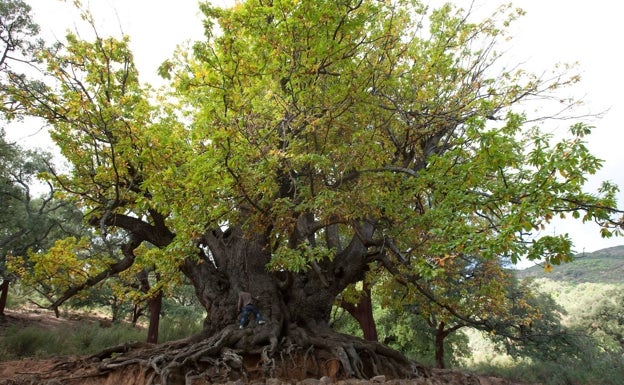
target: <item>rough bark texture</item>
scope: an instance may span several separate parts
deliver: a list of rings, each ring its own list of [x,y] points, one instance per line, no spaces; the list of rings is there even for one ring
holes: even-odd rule
[[[440,322],[436,331],[435,340],[435,357],[436,367],[441,369],[445,368],[444,357],[444,339],[448,336],[448,332],[444,330],[445,324],[444,322]]]
[[[162,304],[163,293],[159,289],[157,292],[152,294],[147,300],[147,304],[149,309],[149,320],[146,343],[158,343],[158,336],[160,321],[160,316]],[[141,291],[147,293],[151,290],[147,272],[147,271],[143,270],[138,275]]]

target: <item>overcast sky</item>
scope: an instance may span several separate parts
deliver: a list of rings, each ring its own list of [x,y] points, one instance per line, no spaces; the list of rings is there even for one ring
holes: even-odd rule
[[[624,119],[624,78],[619,57],[621,40],[624,36],[621,18],[624,8],[618,1],[594,0],[590,2],[577,0],[518,0],[513,4],[526,10],[528,14],[515,25],[508,55],[522,63],[522,67],[540,73],[549,69],[557,62],[579,62],[583,83],[574,90],[587,103],[587,111],[594,113],[607,111],[602,119],[591,122],[596,126],[588,144],[593,153],[605,160],[605,166],[598,176],[592,177],[588,187],[590,192],[597,187],[600,180],[611,180],[624,188],[624,156],[622,123]],[[143,80],[156,79],[155,74],[160,63],[171,55],[177,44],[201,38],[203,32],[196,0],[90,0],[82,0],[92,8],[101,34],[129,35],[137,64]],[[75,29],[77,17],[71,6],[56,0],[26,0],[31,6],[45,36],[62,39],[67,29]],[[601,239],[597,225],[583,225],[570,221],[555,224],[551,231],[571,233],[576,252],[589,252],[608,247],[624,244],[624,238]],[[19,131],[7,129],[9,137],[31,142],[40,137],[37,127],[22,126]],[[477,6],[492,9],[505,1],[491,0],[476,0]],[[454,0],[457,5],[467,6],[471,1]],[[624,208],[624,194],[620,194],[620,206]],[[218,0],[220,4],[231,0]],[[562,126],[570,125],[563,121]]]

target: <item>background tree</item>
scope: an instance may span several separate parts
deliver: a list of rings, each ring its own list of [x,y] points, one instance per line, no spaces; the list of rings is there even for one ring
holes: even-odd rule
[[[405,298],[400,302],[409,303],[405,309],[422,318],[432,335],[436,367],[445,368],[445,339],[465,327],[470,327],[483,330],[494,331],[490,322],[492,318],[506,319],[512,323],[509,311],[512,307],[508,300],[507,285],[511,276],[500,266],[500,262],[497,258],[484,259],[464,255],[454,258],[447,257],[440,259],[430,261],[440,268],[430,280],[413,281],[414,287],[406,292],[402,290],[398,291],[396,296]],[[395,302],[394,307],[402,304]],[[528,315],[526,319],[530,320],[532,316]],[[530,322],[523,319],[521,322]]]
[[[7,268],[7,261],[13,257],[26,257],[31,253],[40,252],[50,247],[55,240],[68,235],[77,234],[81,231],[82,213],[74,208],[71,202],[53,198],[55,190],[50,184],[37,185],[36,178],[39,173],[49,170],[49,154],[25,150],[14,144],[6,143],[3,131],[0,137],[0,194],[3,203],[0,209],[0,277],[2,281],[0,296],[0,315],[4,312],[10,281],[16,278]]]
[[[441,350],[436,348],[436,336],[439,328],[431,326],[431,322],[419,314],[416,306],[405,305],[400,309],[389,307],[380,307],[375,313],[380,336],[383,342],[407,355],[413,359],[433,367],[440,367],[439,358],[436,353]],[[459,331],[450,333],[443,339],[443,367],[458,367],[462,358],[470,357],[469,341],[467,335]]]
[[[13,97],[52,125],[52,136],[73,167],[71,173],[54,175],[58,185],[80,199],[104,239],[116,229],[125,235],[122,258],[85,282],[91,285],[142,262],[135,253],[144,242],[155,246],[151,260],[161,277],[174,277],[181,270],[192,283],[206,314],[203,342],[179,345],[175,361],[164,359],[156,370],[164,377],[173,371],[186,371],[226,351],[229,355],[218,360],[239,368],[242,358],[230,355],[225,346],[260,358],[266,374],[305,378],[306,372],[291,373],[277,353],[287,347],[314,348],[317,363],[340,362],[339,373],[322,364],[308,370],[345,377],[367,377],[381,373],[411,377],[418,368],[398,353],[382,345],[336,334],[327,326],[335,297],[379,267],[410,285],[437,276],[431,260],[450,261],[464,255],[516,260],[525,256],[555,264],[567,259],[572,241],[565,235],[533,237],[552,217],[569,215],[601,223],[604,236],[620,233],[614,186],[605,182],[597,193],[584,192],[586,177],[600,169],[601,161],[590,153],[582,140],[592,130],[582,122],[572,125],[569,135],[555,142],[520,111],[519,103],[546,97],[579,79],[558,74],[542,79],[517,69],[496,71],[495,39],[505,37],[505,27],[521,13],[506,9],[480,22],[469,22],[467,12],[446,5],[432,12],[417,1],[380,2],[370,1],[275,1],[268,3],[250,0],[226,10],[202,4],[206,20],[206,41],[196,43],[193,50],[163,64],[160,72],[171,79],[176,93],[165,98],[149,97],[150,90],[140,84],[126,41],[96,36],[89,42],[69,33],[65,46],[42,53],[49,81],[46,86],[16,80]],[[253,331],[236,329],[236,299],[240,289],[253,292],[269,322]],[[121,356],[109,364],[116,367],[138,362]],[[175,95],[180,106],[169,104]]]
[[[507,317],[492,317],[490,321],[492,328],[488,338],[504,347],[505,352],[513,357],[528,357],[535,360],[555,360],[559,357],[566,356],[574,357],[578,352],[578,345],[575,338],[562,321],[565,311],[562,307],[555,302],[551,295],[543,293],[536,289],[531,281],[520,281],[512,279],[508,281],[506,293],[509,303]]]
[[[35,52],[42,47],[43,42],[38,37],[39,27],[32,19],[30,6],[22,0],[1,0],[0,5],[0,92],[2,99],[2,110],[4,117],[15,117],[15,112],[21,107],[7,95],[5,88],[17,77],[23,77],[15,67],[32,64],[36,64]]]

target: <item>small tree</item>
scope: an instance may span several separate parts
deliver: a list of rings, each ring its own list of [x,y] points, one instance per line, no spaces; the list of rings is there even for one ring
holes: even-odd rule
[[[57,200],[53,196],[55,191],[50,184],[45,185],[49,190],[36,196],[31,187],[34,183],[37,175],[48,170],[50,166],[49,161],[50,155],[21,149],[19,146],[5,142],[4,135],[0,135],[0,196],[3,202],[0,212],[0,277],[2,281],[0,296],[0,315],[4,310],[10,281],[15,278],[7,268],[7,262],[13,257],[26,257],[32,253],[40,252],[47,249],[55,240],[70,234],[76,234],[82,231],[81,221],[82,215],[73,205],[70,201]]]

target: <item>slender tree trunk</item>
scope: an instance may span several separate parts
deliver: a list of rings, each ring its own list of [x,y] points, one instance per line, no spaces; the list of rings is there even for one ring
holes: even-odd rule
[[[448,334],[448,332],[444,330],[445,324],[444,322],[440,322],[436,330],[435,339],[435,357],[436,367],[441,369],[445,368],[444,357],[444,340]]]
[[[115,323],[119,321],[120,303],[120,302],[116,296],[112,296],[111,308],[112,316],[111,323]]]
[[[163,294],[161,290],[160,290],[150,296],[147,300],[148,307],[150,312],[149,317],[149,321],[147,337],[147,343],[157,343],[161,308],[162,308],[162,298]],[[145,293],[149,293],[151,287],[149,282],[148,273],[145,269],[138,274],[141,290]],[[156,276],[158,280],[158,274]]]
[[[159,326],[161,309],[162,307],[162,299],[163,295],[162,291],[158,291],[158,293],[148,300],[148,304],[150,312],[150,317],[148,330],[147,337],[147,343],[152,343],[156,344],[158,341]]]
[[[140,304],[134,302],[131,315],[131,322],[134,327],[137,323],[139,318],[143,315],[143,309],[142,309]]]
[[[0,316],[5,316],[4,311],[6,306],[8,295],[10,280],[5,278],[0,285]]]

